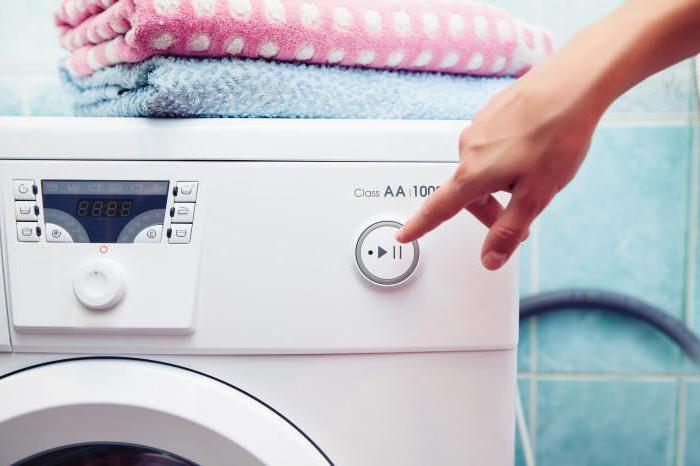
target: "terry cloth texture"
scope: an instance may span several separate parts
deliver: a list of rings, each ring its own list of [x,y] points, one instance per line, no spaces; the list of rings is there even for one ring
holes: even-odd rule
[[[289,118],[408,119],[470,119],[495,93],[514,81],[510,78],[488,78],[430,73],[397,72],[240,59],[203,59],[156,57],[142,63],[108,68],[87,77],[76,77],[65,69],[61,70],[61,77],[74,94],[76,114],[86,116],[140,117],[264,117]]]
[[[384,69],[397,69],[491,76],[519,76],[548,56],[552,50],[551,35],[537,27],[531,26],[500,9],[476,3],[440,0],[63,0],[56,17],[63,47],[71,53],[66,67],[77,76],[89,75],[100,69],[122,63],[135,63],[157,55],[206,57],[242,57]]]

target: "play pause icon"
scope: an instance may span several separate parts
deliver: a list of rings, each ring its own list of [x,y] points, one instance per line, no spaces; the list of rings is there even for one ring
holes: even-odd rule
[[[392,255],[392,259],[403,259],[403,245],[393,246],[392,247],[391,251]],[[377,250],[377,259],[380,259],[390,252],[378,245]]]

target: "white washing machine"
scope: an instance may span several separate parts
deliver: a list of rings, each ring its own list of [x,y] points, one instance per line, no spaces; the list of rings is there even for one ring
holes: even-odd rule
[[[168,121],[104,119],[40,119],[0,118],[0,228],[2,259],[0,298],[0,464],[28,466],[179,465],[497,466],[513,465],[517,329],[517,265],[514,260],[500,272],[488,272],[480,266],[479,253],[486,230],[466,213],[415,244],[400,245],[392,239],[398,227],[455,168],[460,122],[226,120]]]

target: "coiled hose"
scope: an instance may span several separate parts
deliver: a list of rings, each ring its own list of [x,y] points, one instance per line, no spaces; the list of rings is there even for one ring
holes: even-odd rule
[[[521,299],[520,304],[520,320],[523,321],[531,317],[562,310],[575,309],[589,309],[613,313],[633,318],[645,322],[660,331],[677,344],[694,363],[700,368],[700,339],[682,322],[659,309],[641,300],[619,293],[601,290],[575,289],[567,289],[558,291],[547,292]],[[536,462],[522,406],[522,400],[518,392],[516,408],[517,429],[520,435],[524,459],[527,466],[535,466]]]
[[[700,368],[700,339],[684,323],[661,310],[641,300],[619,293],[601,290],[573,289],[566,289],[558,291],[547,292],[524,298],[520,301],[520,321],[525,320],[531,317],[555,311],[570,309],[591,309],[615,313],[621,315],[634,318],[647,323],[663,333],[678,345],[695,364]]]

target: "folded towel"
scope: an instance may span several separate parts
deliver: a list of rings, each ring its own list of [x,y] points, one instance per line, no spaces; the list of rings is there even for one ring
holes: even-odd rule
[[[108,68],[87,77],[76,77],[64,69],[61,76],[74,93],[76,114],[85,116],[214,117],[342,118],[361,119],[470,119],[492,95],[512,82],[511,78],[487,78],[429,73],[396,72],[239,59],[201,59],[156,57],[142,63]]]
[[[401,69],[495,76],[510,75],[519,76],[548,55],[553,48],[549,34],[491,6],[444,0],[110,0],[64,0],[56,16],[63,47],[72,52],[66,66],[76,75],[84,76],[102,68],[121,63],[139,62],[156,55],[211,57],[235,56],[386,69]]]

